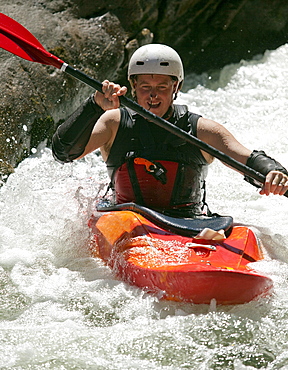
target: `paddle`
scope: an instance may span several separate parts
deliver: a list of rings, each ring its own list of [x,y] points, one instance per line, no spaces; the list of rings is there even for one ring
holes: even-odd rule
[[[26,60],[43,64],[53,66],[81,81],[101,92],[102,90],[102,84],[80,71],[70,66],[59,58],[45,50],[39,41],[23,26],[11,18],[0,12],[0,47]],[[237,161],[218,150],[170,123],[162,118],[157,116],[144,108],[132,100],[124,96],[120,96],[120,101],[122,105],[130,108],[148,120],[152,122],[177,136],[189,143],[195,145],[225,163],[244,174],[248,177],[255,180],[259,184],[252,184],[259,187],[265,182],[265,176],[249,167]],[[288,190],[284,195],[288,198]]]

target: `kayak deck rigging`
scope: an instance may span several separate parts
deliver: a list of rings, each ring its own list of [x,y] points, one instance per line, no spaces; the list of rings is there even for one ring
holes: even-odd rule
[[[120,211],[129,210],[138,213],[157,225],[177,234],[190,236],[192,235],[196,235],[200,232],[205,228],[209,228],[217,231],[220,230],[228,231],[232,226],[233,222],[233,218],[230,216],[219,216],[218,214],[214,214],[211,216],[203,216],[192,218],[182,218],[172,217],[156,211],[151,209],[131,202],[132,203],[127,203],[119,204],[111,206],[98,206],[96,210],[100,212],[115,211]]]

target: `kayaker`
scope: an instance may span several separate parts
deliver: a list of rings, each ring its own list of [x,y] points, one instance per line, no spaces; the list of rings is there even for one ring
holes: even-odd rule
[[[205,179],[208,166],[214,159],[211,155],[180,139],[130,110],[120,106],[119,97],[127,93],[127,88],[106,80],[103,83],[103,94],[97,91],[91,96],[63,123],[58,127],[53,137],[52,150],[56,159],[63,163],[79,159],[99,148],[111,179],[111,187],[115,194],[115,203],[136,202],[172,215],[192,216],[210,213],[205,200]],[[168,46],[160,44],[150,44],[141,47],[135,51],[130,60],[128,68],[128,77],[135,100],[143,107],[156,115],[165,119],[236,160],[265,175],[266,180],[259,194],[276,194],[283,195],[288,189],[288,172],[281,164],[265,154],[262,150],[250,150],[237,141],[231,133],[219,123],[188,111],[187,107],[173,103],[183,83],[184,75],[182,61],[176,51]],[[254,179],[247,179],[253,183]]]

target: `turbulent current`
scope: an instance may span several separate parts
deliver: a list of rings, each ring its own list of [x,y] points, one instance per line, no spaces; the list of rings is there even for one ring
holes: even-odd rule
[[[211,165],[208,180],[207,199],[212,211],[233,216],[235,222],[251,226],[261,239],[265,248],[265,260],[255,264],[255,268],[271,277],[274,282],[274,291],[271,297],[236,306],[199,305],[165,302],[115,279],[109,269],[99,260],[90,256],[88,248],[91,235],[86,223],[93,210],[96,197],[102,194],[108,181],[103,163],[97,152],[71,164],[62,165],[54,161],[50,149],[43,144],[34,155],[23,161],[0,190],[0,369],[124,369],[165,369],[169,370],[188,369],[288,369],[288,198],[276,196],[259,196],[258,190],[243,180],[243,176],[217,161]],[[225,67],[218,79],[201,76],[202,83],[178,96],[178,102],[189,105],[190,110],[224,124],[242,144],[251,149],[261,149],[288,167],[287,103],[288,99],[288,44],[255,60]]]

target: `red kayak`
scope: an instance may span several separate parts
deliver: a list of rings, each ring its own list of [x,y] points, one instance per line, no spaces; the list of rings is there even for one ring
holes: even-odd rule
[[[106,211],[91,218],[89,224],[95,237],[95,242],[91,248],[93,256],[102,258],[117,277],[130,284],[136,286],[156,295],[160,299],[187,302],[198,304],[209,304],[213,298],[219,304],[225,305],[246,303],[260,296],[266,295],[272,290],[273,284],[270,278],[252,269],[251,263],[263,259],[263,255],[256,237],[252,230],[244,226],[233,226],[231,217],[214,216],[201,219],[181,219],[165,216],[149,209],[129,203],[115,207],[100,209]],[[226,230],[226,237],[222,230]]]

